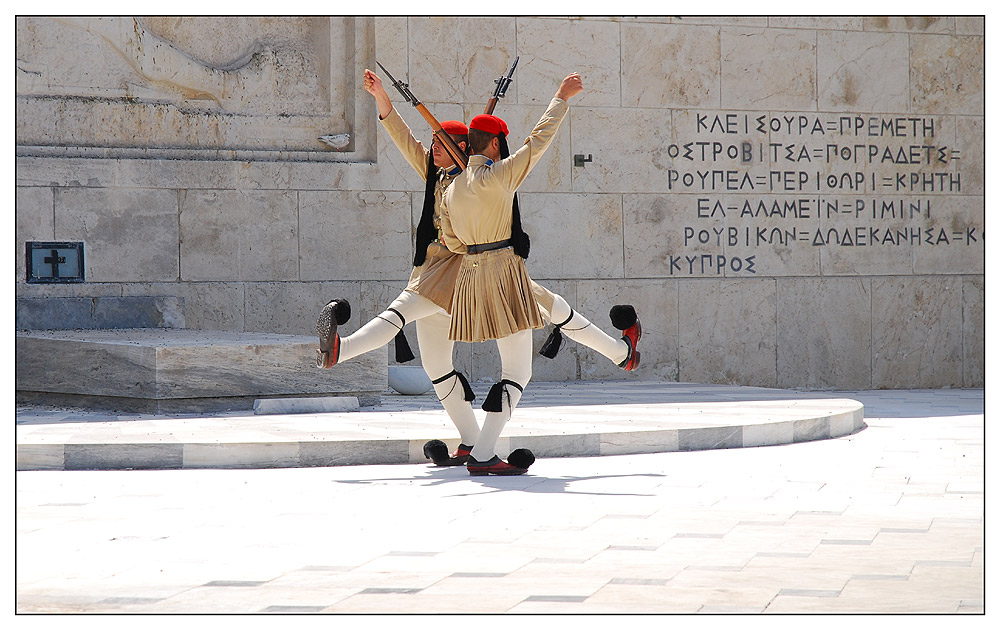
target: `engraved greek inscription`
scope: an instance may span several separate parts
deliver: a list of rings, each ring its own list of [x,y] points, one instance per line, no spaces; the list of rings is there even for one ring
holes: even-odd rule
[[[670,275],[736,275],[798,272],[797,263],[814,264],[805,253],[816,249],[859,250],[911,248],[983,247],[983,231],[979,221],[963,210],[950,219],[952,207],[967,208],[968,204],[951,205],[948,195],[963,194],[962,149],[952,144],[948,119],[939,116],[901,115],[782,113],[756,114],[721,112],[696,112],[689,127],[666,150],[676,166],[665,173],[668,191],[691,195],[687,223],[677,227],[680,250],[669,254]]]

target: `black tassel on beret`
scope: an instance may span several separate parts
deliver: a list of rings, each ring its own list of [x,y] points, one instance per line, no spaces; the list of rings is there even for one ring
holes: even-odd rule
[[[535,457],[529,449],[523,448],[519,448],[510,453],[507,459],[508,463],[519,468],[527,469],[534,463]]]
[[[406,338],[403,329],[400,329],[394,339],[395,341],[395,358],[398,363],[407,363],[415,358]]]
[[[623,331],[634,325],[637,320],[637,315],[633,305],[614,305],[610,311],[610,316],[612,323],[615,328]]]

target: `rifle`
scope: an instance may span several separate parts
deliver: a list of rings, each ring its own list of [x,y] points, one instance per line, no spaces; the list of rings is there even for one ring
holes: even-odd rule
[[[488,102],[484,113],[488,115],[492,114],[499,99],[504,97],[507,89],[512,81],[512,77],[515,71],[519,59],[518,55],[513,63],[509,71],[506,75],[501,75],[500,78],[494,81],[497,85],[492,96]]]
[[[409,89],[408,84],[397,80],[376,60],[379,67],[407,102],[411,103],[430,125],[436,136],[446,151],[457,165],[464,170],[468,162],[468,158],[447,132],[443,130],[440,124],[424,105],[415,97]]]

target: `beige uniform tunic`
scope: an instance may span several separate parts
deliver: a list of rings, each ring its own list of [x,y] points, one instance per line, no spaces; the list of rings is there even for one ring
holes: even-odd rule
[[[413,269],[406,290],[426,298],[450,313],[457,274],[461,261],[460,256],[450,251],[439,241],[434,241],[428,247],[424,264]],[[421,178],[425,182],[429,151],[413,136],[409,128],[394,108],[381,122],[400,152]],[[435,208],[433,222],[440,235],[441,217],[441,203],[444,191],[456,177],[456,174],[443,174],[435,186]],[[536,300],[545,312],[546,318],[553,307],[555,294],[531,280],[531,290]]]
[[[424,264],[413,269],[406,290],[426,298],[447,312],[451,309],[454,285],[462,257],[450,251],[437,240],[428,245]],[[381,122],[391,138],[404,157],[422,179],[426,182],[429,151],[413,135],[411,131],[394,107],[391,112]],[[434,225],[438,230],[440,240],[440,216],[441,202],[444,191],[459,173],[451,174],[443,173],[434,188],[435,202]]]
[[[450,336],[452,340],[472,342],[503,338],[526,329],[541,328],[544,324],[524,262],[510,247],[473,254],[467,254],[467,245],[497,242],[511,238],[512,205],[513,195],[550,145],[568,111],[568,103],[555,97],[522,146],[507,158],[495,163],[480,154],[471,156],[466,170],[446,189],[442,200],[441,225],[443,242],[453,252],[463,254],[454,290]]]

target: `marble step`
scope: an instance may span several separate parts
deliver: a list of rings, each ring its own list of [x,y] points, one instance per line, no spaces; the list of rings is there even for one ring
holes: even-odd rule
[[[453,450],[459,443],[458,433],[433,392],[417,396],[385,394],[380,405],[356,411],[258,414],[251,412],[173,415],[125,414],[23,407],[17,413],[17,470],[89,470],[230,468],[271,468],[429,463],[422,450],[428,440],[441,439]],[[516,448],[528,448],[539,458],[602,456],[777,446],[849,436],[865,428],[863,403],[838,394],[690,383],[627,381],[532,382],[496,444],[496,452],[504,457]],[[479,408],[491,384],[475,383],[474,412],[481,423],[485,413]],[[733,469],[734,477],[748,473]]]
[[[19,402],[27,402],[159,412],[222,409],[252,409],[255,399],[296,396],[357,396],[361,404],[376,404],[388,383],[387,351],[386,347],[345,362],[330,371],[315,368],[316,337],[265,333],[156,328],[19,331],[16,338],[16,389]]]

